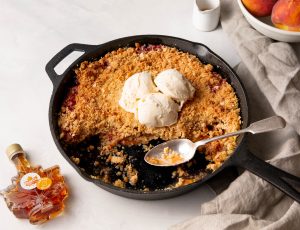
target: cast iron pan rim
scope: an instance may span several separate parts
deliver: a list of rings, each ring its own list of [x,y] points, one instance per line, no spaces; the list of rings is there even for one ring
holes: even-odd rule
[[[175,45],[173,46],[181,50],[183,49],[177,46],[176,41],[182,41],[195,46],[196,47],[204,47],[207,51],[218,59],[231,71],[231,75],[235,78],[240,85],[242,95],[238,95],[239,98],[243,96],[246,102],[245,108],[247,106],[247,114],[241,114],[243,119],[243,124],[245,121],[247,126],[249,122],[248,99],[244,86],[237,75],[234,71],[224,60],[205,45],[201,43],[195,42],[180,38],[164,35],[157,35],[151,34],[149,35],[139,35],[131,36],[120,38],[98,45],[91,45],[92,49],[85,53],[70,65],[61,76],[60,82],[54,86],[50,102],[49,113],[49,123],[52,136],[56,145],[60,152],[63,156],[72,166],[80,175],[82,178],[97,185],[98,184],[109,189],[113,190],[117,192],[121,192],[129,194],[140,195],[155,195],[170,194],[170,198],[173,192],[175,194],[184,190],[184,191],[188,191],[193,188],[205,182],[220,172],[225,168],[233,165],[232,160],[235,156],[237,152],[244,143],[245,139],[245,135],[240,135],[241,140],[234,151],[228,159],[217,170],[206,176],[202,179],[193,183],[183,186],[175,188],[164,190],[146,191],[129,189],[116,187],[111,184],[103,182],[103,181],[90,178],[89,175],[82,171],[80,169],[68,156],[62,147],[58,137],[56,136],[55,131],[54,122],[53,115],[54,117],[53,110],[54,97],[57,90],[66,76],[74,67],[80,63],[85,60],[89,60],[89,58],[86,58],[90,53],[110,44],[114,44],[116,50],[119,47],[117,43],[129,40],[128,43],[136,40],[136,42],[145,39],[158,39],[165,38],[174,40]],[[232,86],[235,90],[236,91],[235,87]]]

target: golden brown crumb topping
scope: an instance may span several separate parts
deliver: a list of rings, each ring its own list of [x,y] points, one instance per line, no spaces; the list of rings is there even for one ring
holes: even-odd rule
[[[75,71],[78,84],[71,90],[62,107],[59,117],[60,137],[65,143],[78,143],[91,136],[100,135],[102,151],[108,151],[118,144],[124,145],[145,144],[154,139],[168,140],[178,138],[186,138],[195,141],[235,131],[240,129],[240,111],[237,98],[231,85],[227,82],[217,73],[213,71],[213,66],[209,64],[202,64],[196,56],[165,46],[159,46],[144,53],[138,44],[136,47],[122,48],[108,53],[97,61],[90,62],[84,61]],[[185,104],[179,114],[178,123],[168,127],[153,128],[140,124],[132,114],[125,111],[118,104],[125,80],[137,72],[148,71],[154,77],[160,72],[167,69],[176,69],[188,79],[196,90],[194,98]],[[225,139],[207,144],[203,150],[211,163],[208,167],[214,170],[227,158],[236,146],[235,137]],[[123,161],[122,156],[111,157],[110,161],[118,163]],[[135,178],[130,182],[135,184]],[[121,183],[116,182],[120,188]]]
[[[181,154],[168,147],[165,147],[160,155],[154,156],[147,156],[146,159],[149,163],[151,163],[155,165],[171,165],[183,163],[184,159]]]

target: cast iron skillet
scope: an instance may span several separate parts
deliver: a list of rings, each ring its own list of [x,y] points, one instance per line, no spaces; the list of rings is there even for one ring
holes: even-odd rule
[[[115,50],[121,47],[128,47],[133,46],[137,42],[141,44],[161,44],[177,48],[183,51],[197,56],[202,62],[212,64],[216,71],[220,72],[225,79],[232,85],[238,97],[241,110],[241,115],[243,123],[241,128],[245,128],[248,124],[248,105],[245,91],[238,77],[228,64],[203,44],[193,42],[169,36],[153,35],[140,35],[117,39],[100,45],[70,44],[64,48],[51,59],[46,66],[46,71],[53,84],[53,91],[49,107],[49,122],[52,135],[56,145],[63,156],[76,170],[83,178],[94,183],[100,187],[112,193],[129,198],[138,199],[150,200],[167,198],[179,195],[191,190],[222,172],[226,168],[234,166],[238,166],[246,169],[269,182],[294,199],[300,202],[300,193],[288,182],[293,182],[300,186],[300,179],[277,168],[261,160],[249,152],[245,147],[244,141],[245,137],[244,135],[239,136],[237,143],[237,147],[231,157],[225,161],[221,167],[201,180],[188,185],[170,190],[146,191],[123,189],[116,187],[98,180],[91,179],[86,173],[81,171],[77,165],[69,159],[59,140],[59,131],[57,123],[57,115],[60,109],[66,91],[74,73],[74,68],[83,61],[88,60],[96,60],[103,56],[108,52]],[[73,51],[81,51],[85,53],[76,60],[65,70],[63,74],[59,75],[54,70],[55,66]]]

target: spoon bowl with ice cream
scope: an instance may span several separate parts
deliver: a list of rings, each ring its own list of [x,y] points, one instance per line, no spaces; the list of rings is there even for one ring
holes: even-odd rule
[[[165,142],[154,147],[145,155],[144,160],[149,164],[155,166],[175,166],[187,162],[193,158],[198,147],[206,144],[210,142],[233,136],[236,136],[248,132],[254,134],[262,133],[272,131],[279,129],[284,128],[286,124],[285,120],[279,116],[274,116],[269,118],[255,122],[246,128],[235,132],[225,134],[220,136],[216,136],[208,139],[201,140],[195,143],[188,139],[177,139]]]

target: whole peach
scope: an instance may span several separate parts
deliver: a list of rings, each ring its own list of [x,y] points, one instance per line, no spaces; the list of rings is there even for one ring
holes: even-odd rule
[[[272,9],[274,5],[278,0],[242,0],[242,1],[244,5],[251,14],[258,17],[268,16],[271,15]]]
[[[295,31],[300,31],[300,0],[279,0],[273,7],[271,19],[274,25],[279,28],[284,30]]]

